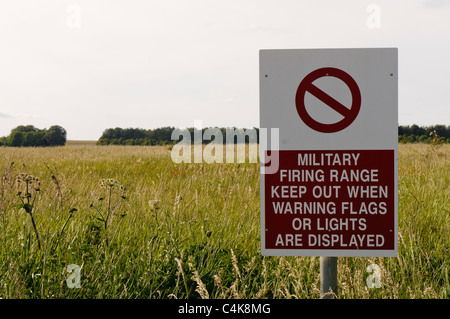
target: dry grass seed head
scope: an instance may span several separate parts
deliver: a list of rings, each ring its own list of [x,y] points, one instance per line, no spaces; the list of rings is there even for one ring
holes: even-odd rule
[[[193,280],[197,283],[197,287],[195,291],[199,294],[202,299],[208,299],[210,298],[209,294],[205,285],[201,279],[198,272],[195,268],[192,263],[188,263],[189,267],[193,274],[191,278]]]

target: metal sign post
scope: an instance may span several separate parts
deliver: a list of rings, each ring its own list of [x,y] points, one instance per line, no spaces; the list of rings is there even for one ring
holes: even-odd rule
[[[337,293],[338,286],[337,281],[337,257],[320,257],[320,294],[323,299],[334,299]]]

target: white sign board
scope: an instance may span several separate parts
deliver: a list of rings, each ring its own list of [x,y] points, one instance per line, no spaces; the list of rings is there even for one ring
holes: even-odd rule
[[[369,48],[365,49],[326,49],[260,50],[260,126],[270,133],[274,129],[279,128],[278,142],[267,147],[268,153],[264,149],[272,137],[261,135],[262,162],[277,163],[276,169],[261,169],[261,239],[263,255],[294,256],[397,256],[398,114],[398,53],[396,48]]]

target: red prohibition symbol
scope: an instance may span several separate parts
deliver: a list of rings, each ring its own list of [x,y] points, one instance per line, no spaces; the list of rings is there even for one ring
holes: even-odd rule
[[[358,86],[355,80],[347,73],[337,68],[328,67],[318,69],[308,74],[300,83],[297,90],[295,100],[297,111],[304,123],[314,130],[324,133],[332,133],[340,131],[349,126],[356,118],[359,112],[361,104],[361,94]],[[350,109],[343,105],[332,97],[313,84],[314,81],[324,76],[333,76],[343,81],[349,87],[352,97],[352,104]],[[343,116],[343,119],[335,123],[327,124],[319,122],[312,118],[308,113],[305,106],[305,93],[308,92],[323,102],[328,106]]]

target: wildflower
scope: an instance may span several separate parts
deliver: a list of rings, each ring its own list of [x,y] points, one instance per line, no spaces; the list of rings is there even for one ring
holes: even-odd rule
[[[41,248],[40,238],[34,218],[33,214],[33,210],[35,206],[35,201],[37,197],[37,194],[40,190],[40,182],[38,178],[32,175],[25,173],[19,173],[19,174],[16,180],[18,184],[25,182],[26,187],[24,196],[20,190],[17,194],[21,202],[15,206],[23,208],[30,217],[36,236],[38,243],[39,250]],[[29,188],[30,186],[34,188],[35,192],[33,196]]]
[[[117,180],[113,179],[102,179],[101,181],[101,185],[99,185],[103,188],[118,189],[125,190],[125,187],[120,184]]]
[[[40,189],[40,183],[39,178],[29,174],[25,173],[19,173],[19,174],[16,180],[19,184],[23,182],[24,182],[28,185],[26,186],[33,186],[36,191],[39,191]]]
[[[160,208],[159,207],[160,200],[156,199],[157,200],[149,200],[148,203],[150,207],[151,210],[156,209]]]
[[[25,173],[19,173],[18,178],[17,176],[17,181],[18,183],[23,182],[31,183],[35,182],[39,182],[39,179],[36,177],[32,175]]]

